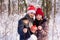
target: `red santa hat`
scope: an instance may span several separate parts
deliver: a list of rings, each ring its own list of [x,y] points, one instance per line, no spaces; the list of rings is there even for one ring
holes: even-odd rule
[[[37,8],[36,13],[36,17],[38,14],[41,15],[43,17],[44,17],[44,13],[41,8]]]
[[[34,6],[32,5],[30,5],[27,9],[27,13],[32,13],[30,12],[35,13],[36,13],[36,10]]]

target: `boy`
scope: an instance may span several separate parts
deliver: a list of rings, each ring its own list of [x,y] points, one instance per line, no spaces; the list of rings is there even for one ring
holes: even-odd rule
[[[29,20],[26,18],[22,18],[19,22],[18,28],[18,32],[20,35],[20,40],[27,40],[30,36],[29,24]]]
[[[35,7],[32,5],[30,5],[27,9],[27,13],[24,18],[23,17],[20,21],[19,19],[18,26],[18,32],[20,36],[20,40],[27,40],[30,36],[30,30],[29,30],[33,24],[33,17],[35,16],[36,10],[35,12]],[[24,35],[25,35],[25,36],[24,37]]]

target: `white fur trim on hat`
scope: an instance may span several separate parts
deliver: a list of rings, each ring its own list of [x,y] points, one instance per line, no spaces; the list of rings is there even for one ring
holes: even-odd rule
[[[27,14],[32,12],[33,13],[35,14],[37,12],[34,10],[31,10],[27,11]]]

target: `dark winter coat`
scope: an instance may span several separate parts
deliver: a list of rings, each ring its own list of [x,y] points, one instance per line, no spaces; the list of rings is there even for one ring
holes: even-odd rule
[[[38,28],[38,26],[42,26],[43,29],[41,30],[37,30],[37,35],[36,33],[38,40],[49,40],[47,39],[48,31],[47,20],[45,19],[39,21],[36,19],[35,18],[34,25],[36,25]]]
[[[23,18],[19,20],[18,23],[18,32],[20,36],[20,40],[26,40],[30,37],[31,33],[30,34],[29,24],[25,25],[23,22]],[[33,18],[32,20],[27,14],[24,18],[26,18],[31,22],[33,22]],[[23,28],[28,28],[28,32],[26,33],[23,32]]]

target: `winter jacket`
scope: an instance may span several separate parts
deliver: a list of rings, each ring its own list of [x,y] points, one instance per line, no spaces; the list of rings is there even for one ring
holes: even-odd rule
[[[29,27],[33,26],[34,19],[29,17],[28,13],[25,17],[26,18],[29,20]]]
[[[20,36],[20,40],[26,40],[30,37],[31,33],[30,34],[29,24],[25,25],[23,22],[23,18],[19,20],[18,23],[18,32]],[[32,20],[27,14],[24,18],[26,18],[31,22],[33,22],[33,18]],[[28,32],[26,33],[23,32],[23,28],[28,28]]]
[[[36,19],[35,18],[34,25],[36,25],[38,28],[38,26],[42,26],[43,29],[41,30],[37,30],[37,33],[36,33],[38,40],[48,40],[47,37],[48,37],[47,34],[48,36],[48,31],[47,20],[45,19],[39,21]]]

